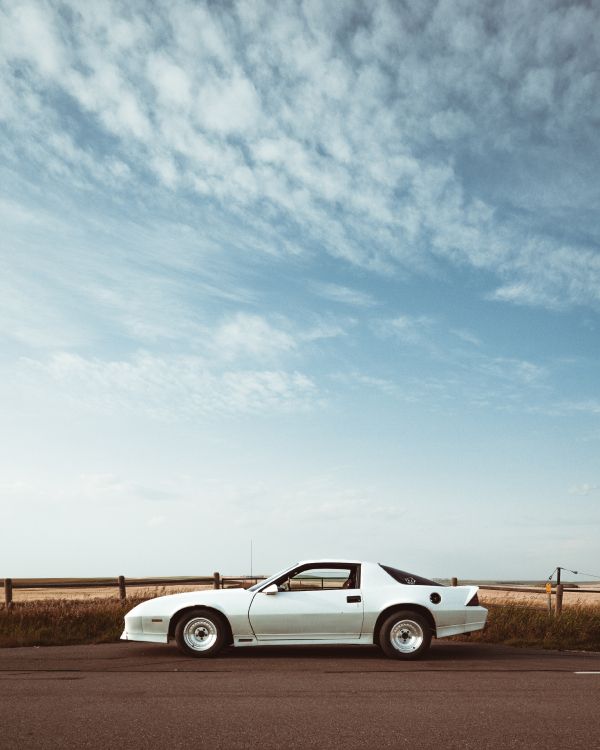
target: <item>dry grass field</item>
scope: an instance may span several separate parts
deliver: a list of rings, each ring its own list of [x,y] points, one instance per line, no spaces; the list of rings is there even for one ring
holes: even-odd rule
[[[128,598],[121,602],[116,588],[88,589],[15,590],[15,599],[12,608],[0,607],[0,647],[85,644],[117,641],[122,630],[124,614],[139,602],[159,595],[200,588],[194,585],[173,587],[159,586],[128,590]],[[485,630],[457,638],[521,646],[534,646],[553,649],[600,650],[600,591],[588,594],[577,592],[565,594],[563,614],[559,617],[547,613],[545,595],[517,592],[490,591],[480,589],[480,602],[489,608],[489,618]]]
[[[600,606],[584,605],[573,603],[564,609],[560,617],[536,606],[529,606],[522,603],[500,602],[492,604],[488,602],[486,605],[489,611],[488,620],[484,630],[457,637],[456,640],[470,640],[491,643],[501,643],[513,646],[536,647],[559,650],[600,651]]]

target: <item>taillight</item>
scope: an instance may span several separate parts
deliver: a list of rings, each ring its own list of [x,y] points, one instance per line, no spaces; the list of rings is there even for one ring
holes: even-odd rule
[[[466,606],[480,606],[477,591],[469,601]]]

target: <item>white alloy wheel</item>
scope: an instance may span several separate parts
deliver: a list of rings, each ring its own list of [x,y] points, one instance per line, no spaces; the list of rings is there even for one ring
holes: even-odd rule
[[[420,647],[424,639],[424,635],[423,630],[419,623],[409,619],[396,622],[393,626],[390,633],[390,642],[394,648],[403,653],[412,653]]]
[[[198,608],[184,614],[179,620],[175,629],[175,639],[180,650],[188,656],[203,657],[210,657],[216,655],[221,649],[225,643],[226,635],[226,625],[222,617],[217,613],[208,609]]]
[[[380,646],[386,655],[392,658],[403,659],[416,659],[421,657],[430,646],[432,632],[430,624],[424,616],[417,612],[408,610],[396,612],[390,615],[381,626],[379,637]]]
[[[213,646],[217,639],[217,629],[214,623],[209,619],[202,616],[197,618],[193,618],[187,621],[183,631],[183,635],[185,642],[188,647],[198,651],[204,651],[209,649]]]

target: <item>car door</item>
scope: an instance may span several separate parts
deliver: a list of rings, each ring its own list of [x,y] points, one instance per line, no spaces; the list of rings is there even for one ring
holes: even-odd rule
[[[258,592],[253,598],[249,612],[250,623],[257,640],[341,640],[358,638],[361,633],[363,618],[363,607],[361,591],[358,587],[358,566],[335,567],[322,565],[298,568],[277,582],[278,592],[273,594]]]

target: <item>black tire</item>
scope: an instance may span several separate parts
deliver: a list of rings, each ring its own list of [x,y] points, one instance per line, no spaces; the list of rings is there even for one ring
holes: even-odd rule
[[[385,655],[391,658],[412,660],[421,658],[430,646],[432,635],[431,626],[425,617],[418,613],[410,610],[405,610],[392,613],[382,624],[379,637],[379,644]]]
[[[206,658],[214,657],[225,646],[227,631],[223,617],[210,609],[197,608],[184,614],[177,623],[175,630],[175,637],[177,645],[180,651],[187,656]]]

